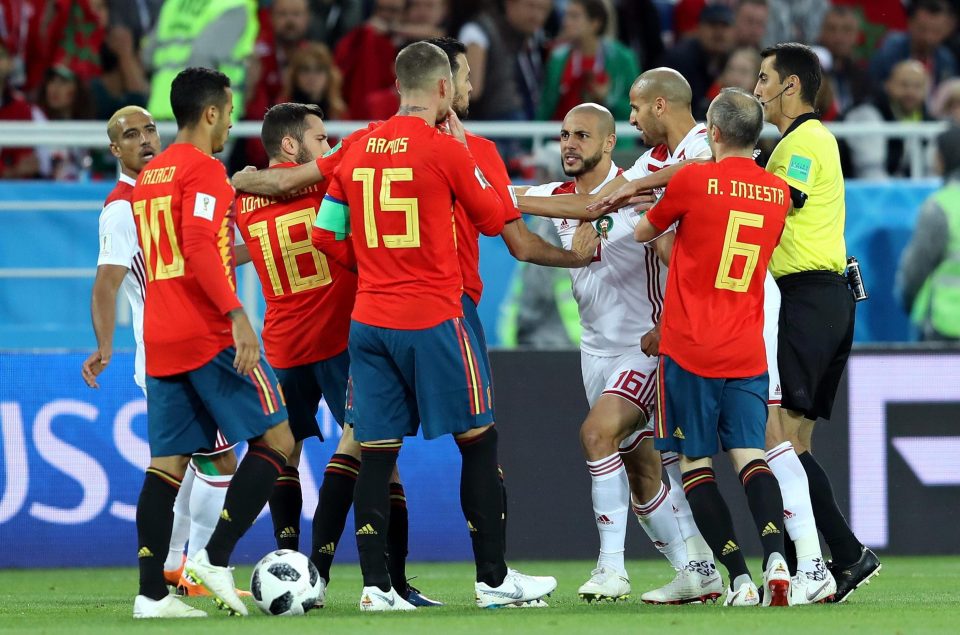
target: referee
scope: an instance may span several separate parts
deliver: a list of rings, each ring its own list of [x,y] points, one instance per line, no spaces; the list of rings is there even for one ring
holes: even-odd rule
[[[811,438],[815,421],[819,418],[829,419],[839,383],[852,346],[856,306],[843,274],[846,267],[844,185],[836,139],[816,117],[814,103],[823,78],[818,57],[808,46],[796,43],[782,43],[764,50],[755,94],[764,106],[766,120],[778,128],[782,136],[767,165],[767,170],[784,179],[790,187],[793,206],[788,216],[780,244],[768,265],[782,294],[779,322],[778,361],[783,397],[780,412],[771,414],[767,435],[768,449],[790,441],[803,467],[798,479],[805,473],[816,523],[830,549],[834,562],[828,566],[838,585],[834,601],[840,602],[881,569],[879,559],[855,537],[836,502],[828,476],[811,453]]]

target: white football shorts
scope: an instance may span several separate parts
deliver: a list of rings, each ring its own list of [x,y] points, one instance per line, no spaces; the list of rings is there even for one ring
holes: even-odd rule
[[[602,357],[581,352],[581,362],[584,387],[589,405],[593,407],[602,394],[611,394],[626,400],[637,407],[645,415],[645,425],[634,432],[621,442],[620,451],[624,453],[631,451],[645,438],[652,438],[654,426],[657,357],[648,357],[638,347],[616,356]]]

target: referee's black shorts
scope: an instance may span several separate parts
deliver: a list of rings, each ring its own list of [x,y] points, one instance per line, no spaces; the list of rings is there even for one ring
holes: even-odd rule
[[[778,361],[782,394],[782,407],[802,413],[808,419],[824,418],[829,420],[841,377],[849,356],[853,340],[855,319],[855,302],[843,276],[829,271],[808,271],[783,276],[776,281],[782,294],[779,320]]]

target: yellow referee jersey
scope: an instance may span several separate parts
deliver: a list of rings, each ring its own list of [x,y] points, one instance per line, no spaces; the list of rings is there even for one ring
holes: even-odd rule
[[[812,115],[801,115],[785,133],[768,161],[767,170],[785,180],[789,186],[806,194],[807,199],[802,209],[790,208],[780,244],[775,250],[769,264],[769,269],[775,278],[794,273],[819,270],[832,271],[842,274],[846,266],[846,251],[844,237],[845,209],[845,192],[837,141],[824,125]]]

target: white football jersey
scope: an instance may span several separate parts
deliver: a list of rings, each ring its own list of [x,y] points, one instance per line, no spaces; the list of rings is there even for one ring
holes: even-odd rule
[[[147,280],[143,256],[139,245],[132,207],[127,200],[113,200],[104,207],[99,218],[99,241],[100,247],[97,265],[117,265],[127,267],[128,271],[121,285],[132,310],[132,324],[136,345],[134,381],[141,387],[145,388],[145,362],[143,338],[143,315],[145,291]],[[119,180],[133,186],[136,182],[122,173]]]
[[[642,216],[630,206],[607,214],[593,222],[602,239],[593,261],[587,267],[569,270],[572,279],[573,293],[578,305],[582,329],[581,351],[599,357],[617,356],[630,349],[637,349],[643,336],[659,321],[662,310],[666,278],[666,268],[659,260],[653,248],[636,242],[633,234],[637,223]],[[528,196],[548,196],[575,192],[575,184],[555,182],[530,188],[524,193]],[[553,219],[564,248],[571,248],[578,220]],[[613,164],[606,178],[594,192],[621,173]]]
[[[674,153],[670,153],[669,147],[665,144],[658,145],[644,153],[623,175],[629,181],[636,180],[666,167],[688,159],[708,159],[712,157],[712,153],[709,143],[706,125],[698,122],[687,134],[678,145]],[[657,188],[653,191],[658,199],[663,194],[664,188]]]

